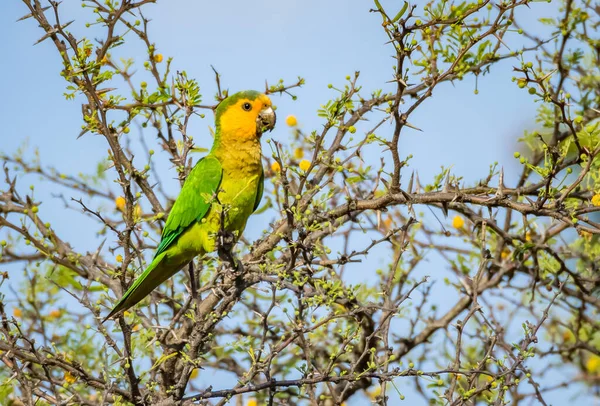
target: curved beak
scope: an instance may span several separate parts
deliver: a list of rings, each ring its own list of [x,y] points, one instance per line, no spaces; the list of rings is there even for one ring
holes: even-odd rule
[[[266,131],[273,131],[276,121],[276,115],[272,107],[264,107],[260,112],[257,119],[257,131],[260,135]]]

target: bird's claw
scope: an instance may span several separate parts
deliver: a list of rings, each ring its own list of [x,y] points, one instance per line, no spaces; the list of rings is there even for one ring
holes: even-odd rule
[[[233,233],[227,230],[223,229],[222,229],[218,232],[217,237],[217,241],[218,249],[221,250],[225,250],[230,251],[232,250],[235,243],[235,237]]]
[[[244,270],[241,261],[236,261],[232,253],[232,251],[236,241],[235,235],[233,233],[223,229],[221,229],[217,235],[217,252],[220,259],[225,262],[229,263],[232,270],[240,272]]]

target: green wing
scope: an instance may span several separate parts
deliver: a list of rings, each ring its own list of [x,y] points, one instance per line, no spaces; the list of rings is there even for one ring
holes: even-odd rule
[[[218,159],[212,155],[208,155],[197,163],[188,176],[180,193],[169,215],[165,226],[162,233],[161,241],[156,251],[155,258],[165,251],[170,245],[174,241],[191,225],[195,222],[202,220],[208,212],[211,206],[213,198],[219,188],[222,178],[222,168]]]
[[[175,263],[175,265],[163,262],[168,248],[189,226],[205,217],[209,211],[212,203],[213,197],[218,190],[222,179],[222,168],[218,159],[213,156],[209,155],[198,162],[189,174],[179,195],[171,211],[163,231],[161,240],[153,261],[126,292],[102,323],[116,314],[131,307],[140,301],[159,285],[180,269]]]
[[[257,193],[254,204],[253,211],[254,213],[258,207],[261,201],[263,195],[264,187],[264,169],[261,168],[261,173],[259,181]]]

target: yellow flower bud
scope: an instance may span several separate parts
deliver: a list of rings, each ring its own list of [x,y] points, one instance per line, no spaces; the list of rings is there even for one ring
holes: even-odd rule
[[[257,406],[258,404],[256,399],[254,398],[250,398],[246,404],[246,406]]]
[[[297,118],[293,115],[288,115],[286,119],[286,124],[291,127],[293,127],[297,125]]]
[[[600,193],[598,193],[593,196],[591,200],[592,205],[596,206],[600,206]]]
[[[123,211],[125,207],[126,203],[126,201],[124,197],[122,196],[118,196],[115,200],[115,205],[118,210]]]
[[[464,227],[465,221],[462,217],[457,215],[457,216],[454,217],[452,221],[452,226],[457,229],[460,229]]]
[[[281,166],[278,161],[274,161],[271,166],[272,171],[277,172],[281,171]]]
[[[368,392],[368,396],[373,400],[380,396],[381,392],[381,386],[379,386],[372,390],[373,391]]]
[[[392,224],[392,218],[389,216],[387,216],[385,220],[383,222],[384,228],[389,230],[391,228]]]
[[[310,167],[311,166],[311,162],[305,159],[299,162],[299,168],[304,171],[307,171]]]
[[[13,316],[18,318],[22,317],[22,313],[21,309],[17,308],[14,308],[13,311]]]
[[[163,60],[163,55],[159,53],[160,54],[155,54],[154,57],[154,61],[157,63],[161,63]]]
[[[304,152],[302,148],[296,148],[294,151],[294,157],[297,159],[302,159],[304,156]]]
[[[591,355],[588,359],[586,363],[586,369],[589,373],[597,375],[600,375],[600,357],[596,355]]]
[[[76,382],[77,378],[78,377],[73,376],[70,372],[66,372],[64,376],[64,381],[69,384]]]
[[[119,263],[122,263],[123,261],[123,256],[120,254],[119,253],[116,257],[116,261]]]

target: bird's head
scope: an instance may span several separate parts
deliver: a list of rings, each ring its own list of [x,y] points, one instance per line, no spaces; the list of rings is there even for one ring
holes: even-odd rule
[[[276,120],[276,116],[270,98],[264,94],[256,91],[244,91],[232,95],[223,100],[217,107],[215,120],[218,134],[222,137],[233,140],[245,140],[258,139],[264,132],[273,130]]]

